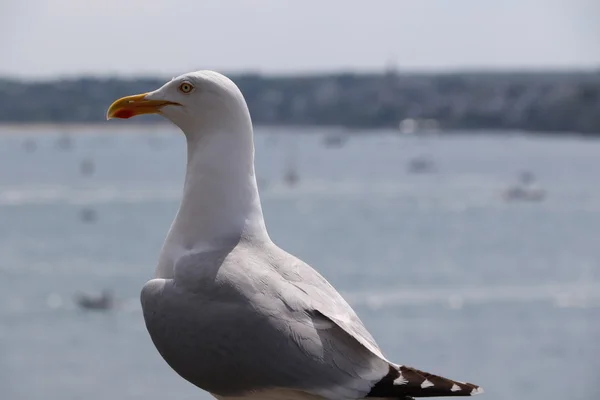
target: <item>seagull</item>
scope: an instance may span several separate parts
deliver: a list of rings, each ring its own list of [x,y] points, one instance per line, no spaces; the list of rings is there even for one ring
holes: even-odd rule
[[[126,119],[143,114],[158,114],[168,119],[183,132],[187,145],[187,165],[181,203],[163,244],[153,278],[142,287],[140,298],[146,327],[157,350],[168,365],[181,377],[220,400],[264,399],[291,400],[318,399],[347,400],[372,398],[409,399],[413,397],[468,396],[484,392],[480,386],[449,379],[389,361],[353,309],[327,280],[309,265],[274,244],[266,229],[255,173],[253,128],[248,107],[242,93],[232,80],[214,71],[203,70],[178,76],[154,91],[120,98],[108,107],[107,119]]]

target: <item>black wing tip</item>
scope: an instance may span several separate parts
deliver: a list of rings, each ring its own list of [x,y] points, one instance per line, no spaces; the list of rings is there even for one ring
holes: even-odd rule
[[[483,393],[483,389],[479,386],[474,384],[455,381],[408,367],[404,366],[396,367],[390,365],[388,374],[374,385],[366,397],[393,398],[408,400],[412,397],[435,397],[458,396],[471,396]]]

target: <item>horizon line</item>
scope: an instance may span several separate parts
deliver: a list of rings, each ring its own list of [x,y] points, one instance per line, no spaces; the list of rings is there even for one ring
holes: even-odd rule
[[[286,71],[264,71],[250,68],[237,70],[221,68],[204,68],[190,69],[188,72],[201,69],[217,71],[227,76],[255,76],[269,78],[281,78],[312,77],[351,74],[360,76],[371,75],[382,75],[388,73],[395,73],[401,75],[442,75],[465,74],[527,74],[596,73],[600,74],[600,65],[595,67],[587,66],[522,66],[500,67],[477,67],[473,66],[465,67],[441,68],[433,67],[405,69],[392,65],[377,69],[359,69],[345,68],[310,70]],[[135,72],[83,72],[58,74],[49,76],[21,75],[0,72],[0,80],[35,82],[43,82],[84,79],[85,78],[130,80],[135,79],[167,79],[187,72],[171,73],[143,71]]]

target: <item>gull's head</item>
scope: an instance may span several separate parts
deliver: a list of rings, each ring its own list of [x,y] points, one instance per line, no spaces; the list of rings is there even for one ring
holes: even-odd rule
[[[181,75],[173,79],[154,91],[124,97],[117,100],[110,105],[106,115],[107,119],[119,118],[126,119],[139,115],[148,114],[158,114],[163,116],[179,127],[186,135],[199,134],[213,130],[225,132],[251,128],[250,117],[246,103],[238,87],[228,78],[223,75],[213,71],[199,71]]]

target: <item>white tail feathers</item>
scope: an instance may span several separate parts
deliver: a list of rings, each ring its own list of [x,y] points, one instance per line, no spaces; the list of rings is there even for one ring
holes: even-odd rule
[[[483,393],[483,389],[477,385],[452,380],[415,369],[410,367],[402,366],[397,367],[390,365],[389,373],[373,386],[367,397],[390,398],[396,398],[403,399],[411,397],[435,397],[458,396],[470,396]]]

